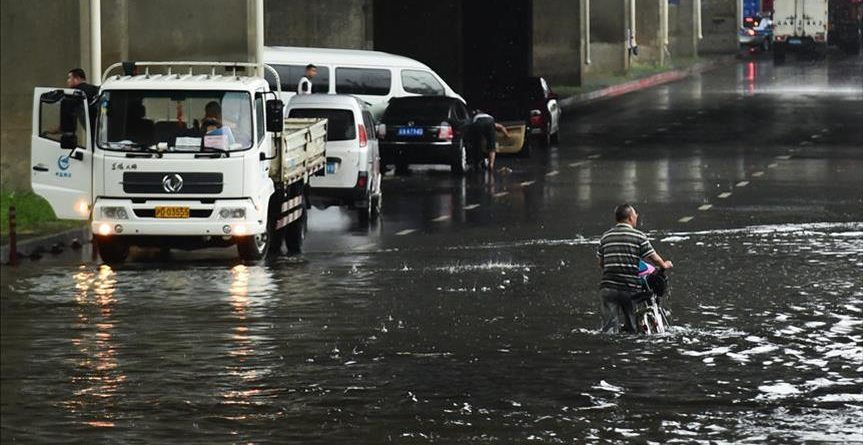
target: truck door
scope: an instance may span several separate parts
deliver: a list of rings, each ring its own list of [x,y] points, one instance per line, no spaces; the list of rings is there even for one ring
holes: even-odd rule
[[[93,155],[90,126],[90,113],[84,93],[78,90],[49,88],[35,88],[34,93],[32,123],[31,150],[31,184],[34,191],[48,201],[58,218],[64,219],[85,220],[89,218],[92,201],[92,183]]]

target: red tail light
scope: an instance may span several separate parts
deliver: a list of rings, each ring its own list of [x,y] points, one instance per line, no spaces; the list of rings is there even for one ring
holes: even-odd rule
[[[452,140],[454,136],[453,130],[449,123],[443,121],[440,125],[438,133],[438,139],[445,140]]]
[[[540,110],[532,110],[530,118],[530,127],[544,127],[545,123],[545,118]]]
[[[368,176],[367,172],[360,172],[358,175],[356,186],[357,189],[365,189],[367,185],[368,180]]]
[[[359,143],[360,147],[364,147],[367,146],[368,140],[368,136],[365,129],[364,125],[358,125]]]

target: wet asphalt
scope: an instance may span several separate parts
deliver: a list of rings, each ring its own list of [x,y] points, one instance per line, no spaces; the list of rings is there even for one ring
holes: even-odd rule
[[[305,254],[251,265],[237,264],[234,250],[134,254],[128,264],[114,270],[91,260],[86,250],[2,268],[2,442],[344,443],[709,442],[863,441],[863,105],[863,58],[836,58],[815,62],[790,62],[779,67],[766,60],[744,60],[689,79],[565,111],[559,145],[533,151],[531,158],[502,158],[509,172],[451,175],[446,168],[416,168],[409,175],[385,177],[383,219],[367,227],[344,209],[312,210]],[[658,251],[677,265],[671,275],[672,333],[651,338],[598,334],[597,269],[593,251],[600,234],[610,226],[615,204],[633,202]]]

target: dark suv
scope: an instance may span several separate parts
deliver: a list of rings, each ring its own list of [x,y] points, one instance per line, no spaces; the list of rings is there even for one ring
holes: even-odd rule
[[[378,125],[379,145],[382,164],[388,165],[394,164],[398,171],[405,171],[410,164],[441,164],[450,165],[453,173],[463,173],[468,167],[468,152],[464,138],[469,123],[468,110],[460,99],[440,96],[411,96],[391,99]]]

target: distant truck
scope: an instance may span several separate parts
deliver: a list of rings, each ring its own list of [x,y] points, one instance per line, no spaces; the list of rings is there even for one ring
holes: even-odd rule
[[[848,54],[855,55],[859,53],[861,46],[861,33],[863,33],[863,0],[831,0],[829,6],[829,30],[828,41],[830,45],[834,45],[838,47]]]
[[[33,190],[48,201],[59,218],[90,220],[99,254],[107,264],[124,262],[132,245],[187,249],[236,245],[241,260],[252,261],[279,250],[285,243],[289,252],[299,252],[303,245],[309,177],[324,172],[327,120],[283,118],[284,106],[262,75],[244,75],[259,66],[251,63],[184,62],[143,62],[112,65],[104,74],[100,95],[89,102],[79,89],[35,88],[34,99],[31,165]],[[123,74],[110,74],[123,66]]]
[[[774,60],[780,62],[785,60],[787,52],[794,52],[810,56],[823,56],[826,52],[828,37],[829,16],[828,11],[828,0],[775,0],[773,5],[774,11],[773,20],[774,28],[773,32],[774,38]]]

